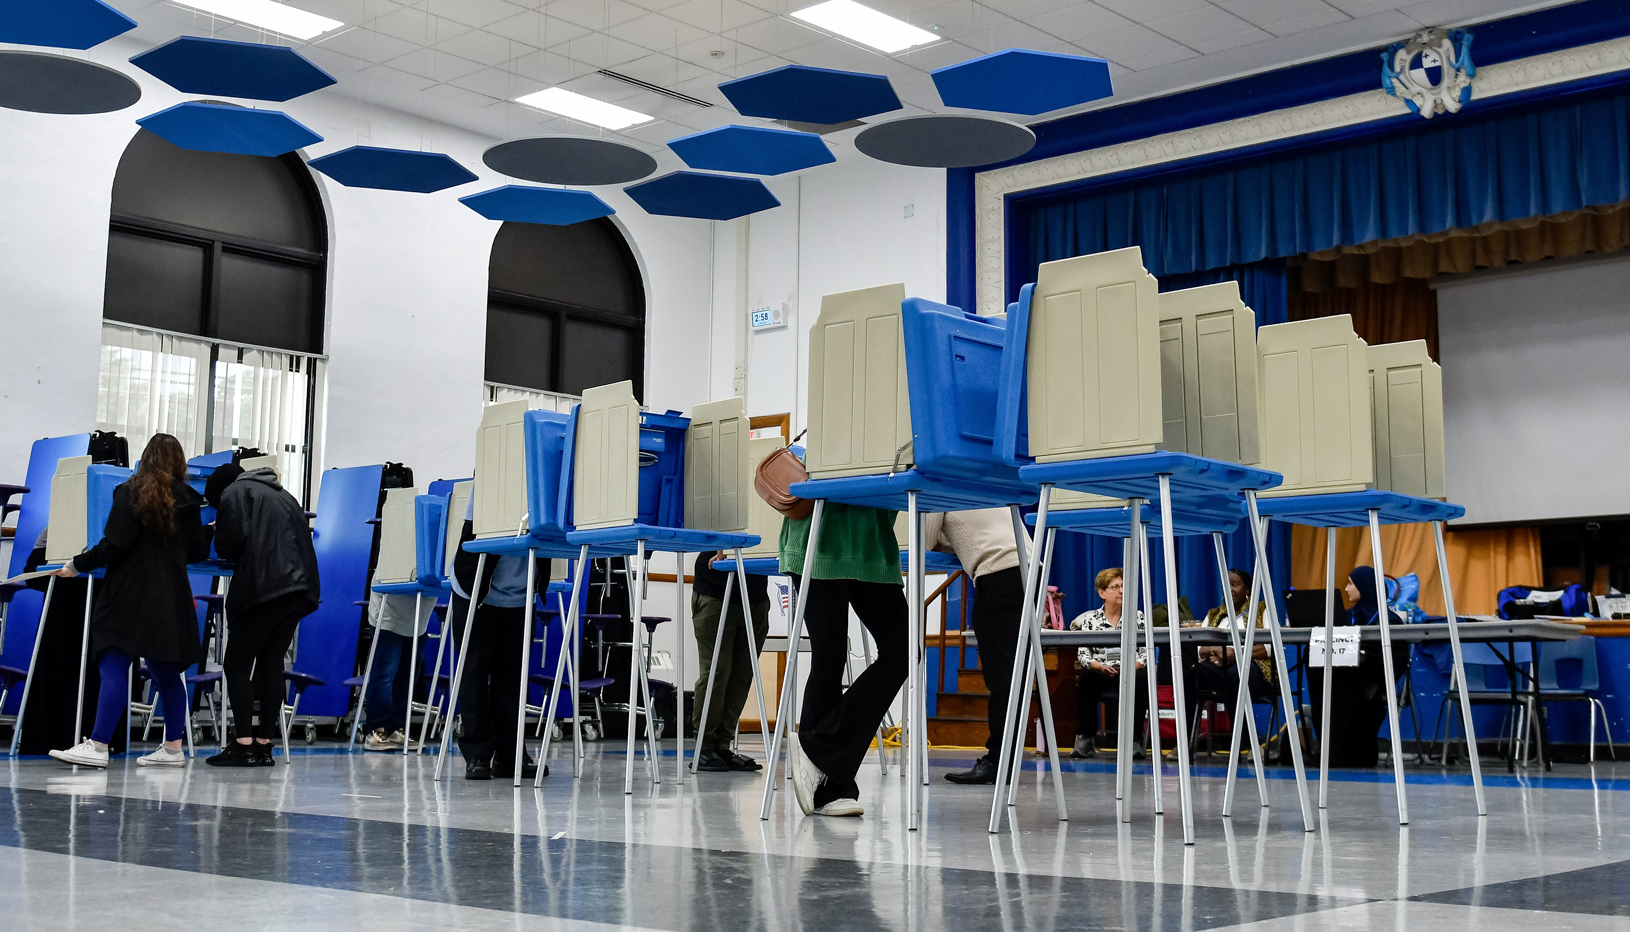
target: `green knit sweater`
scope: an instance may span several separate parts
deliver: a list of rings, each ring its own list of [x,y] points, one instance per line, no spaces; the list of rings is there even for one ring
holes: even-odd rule
[[[817,579],[849,579],[874,583],[901,585],[900,552],[894,530],[896,512],[860,506],[829,503],[824,507],[814,568],[805,575],[806,552],[810,521],[784,518],[779,541],[780,568],[783,573],[794,573]]]

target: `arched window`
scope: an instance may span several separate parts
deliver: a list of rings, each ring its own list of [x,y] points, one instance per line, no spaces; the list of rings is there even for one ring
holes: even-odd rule
[[[175,433],[190,455],[251,446],[279,456],[285,486],[302,496],[312,460],[312,427],[324,328],[327,226],[315,183],[298,155],[270,158],[185,150],[145,130],[137,132],[121,158],[113,188],[105,293],[98,427],[127,435],[134,453],[156,432]]]
[[[627,379],[634,381],[636,396],[643,398],[644,286],[632,252],[613,222],[603,218],[567,226],[504,223],[495,239],[490,259],[485,376],[489,401],[511,397],[513,388],[559,396],[577,396],[586,388]]]

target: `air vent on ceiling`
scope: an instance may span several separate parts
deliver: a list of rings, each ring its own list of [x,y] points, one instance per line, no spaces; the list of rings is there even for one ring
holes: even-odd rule
[[[705,108],[714,106],[710,102],[666,88],[626,75],[606,69],[598,69],[599,74],[665,97],[687,103],[696,106]]]
[[[832,124],[814,123],[789,120],[776,120],[772,122],[794,130],[821,135],[830,134],[865,125],[864,121],[856,120],[851,120],[840,123]]]

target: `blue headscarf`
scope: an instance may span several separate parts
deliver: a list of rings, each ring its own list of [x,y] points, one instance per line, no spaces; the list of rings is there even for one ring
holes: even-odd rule
[[[1373,567],[1361,565],[1354,568],[1349,574],[1349,578],[1358,589],[1360,594],[1358,602],[1349,610],[1350,623],[1356,625],[1368,625],[1376,622],[1378,614],[1377,589],[1377,577]]]

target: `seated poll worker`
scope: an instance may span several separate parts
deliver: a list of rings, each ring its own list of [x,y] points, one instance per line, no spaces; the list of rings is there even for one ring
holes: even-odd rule
[[[732,574],[712,567],[712,561],[732,559],[730,555],[720,552],[698,556],[694,569],[691,612],[698,649],[699,676],[695,686],[692,713],[701,737],[696,770],[700,772],[760,771],[760,762],[731,750],[735,727],[749,698],[753,681],[752,665],[756,663],[769,629],[768,576],[746,574],[746,600],[751,618],[753,647],[751,653],[743,639],[744,614],[741,593],[733,593],[728,616],[721,618],[726,587]],[[700,719],[707,696],[709,671],[714,670],[713,697],[705,723]],[[715,671],[713,653],[715,642],[722,646]],[[721,637],[718,626],[726,626]]]
[[[1099,727],[1099,702],[1105,704],[1104,723],[1118,728],[1119,679],[1123,672],[1120,647],[1079,647],[1077,658],[1079,692],[1076,737],[1071,757],[1077,759],[1089,759],[1121,737],[1110,738],[1108,731]],[[1122,568],[1112,567],[1100,571],[1095,578],[1095,590],[1104,605],[1079,615],[1069,624],[1072,630],[1117,630],[1122,622],[1124,582]],[[1147,713],[1149,699],[1146,676],[1135,675],[1134,756],[1140,759],[1146,753],[1141,728]],[[1146,648],[1140,646],[1135,653],[1135,673],[1144,669],[1147,658]],[[1141,626],[1143,614],[1140,610],[1134,623]]]
[[[980,667],[989,695],[987,706],[989,732],[985,752],[969,770],[945,774],[949,782],[960,784],[994,784],[1005,712],[1017,645],[1024,589],[1010,510],[1002,508],[926,515],[924,540],[938,550],[954,552],[974,586],[970,623],[977,637]]]
[[[165,740],[158,749],[140,758],[138,765],[180,767],[187,761],[182,746],[189,714],[183,672],[204,655],[186,565],[208,556],[209,539],[200,522],[201,496],[186,484],[186,458],[180,443],[170,434],[156,434],[149,440],[136,473],[116,488],[101,541],[54,572],[67,579],[105,567],[105,581],[92,613],[90,654],[100,674],[100,686],[90,738],[66,750],[51,749],[50,756],[67,764],[106,767],[112,738],[129,705],[132,664],[145,660],[161,703]]]
[[[217,766],[272,766],[271,740],[281,731],[281,712],[287,692],[283,677],[286,655],[300,621],[315,610],[321,598],[319,573],[309,523],[302,504],[280,485],[275,470],[269,467],[246,471],[234,463],[219,466],[206,482],[205,498],[216,508],[215,550],[223,560],[236,564],[225,602],[227,641],[222,665],[236,739],[205,762]]]
[[[1198,661],[1194,667],[1193,683],[1201,690],[1230,700],[1238,694],[1239,671],[1234,648],[1220,646],[1203,646],[1198,649]],[[1209,610],[1200,626],[1228,628],[1243,621],[1252,582],[1252,575],[1243,569],[1229,569],[1229,579],[1233,621],[1224,605]],[[1253,701],[1261,701],[1271,697],[1274,672],[1270,646],[1260,639],[1253,645],[1251,657],[1253,662],[1247,666],[1249,693]],[[1256,609],[1255,627],[1261,628],[1265,625],[1266,602],[1259,602]]]
[[[416,742],[405,733],[409,722],[409,704],[415,684],[409,682],[410,656],[416,639],[426,633],[435,600],[401,593],[371,592],[369,604],[369,620],[375,629],[374,635],[378,640],[364,700],[364,750],[385,752],[416,749]],[[419,616],[415,618],[415,603],[419,604]]]
[[[812,649],[798,730],[788,736],[790,769],[796,801],[804,815],[862,816],[855,778],[879,725],[908,675],[908,608],[904,594],[899,547],[893,530],[896,512],[829,502],[825,507],[815,554],[807,554],[810,519],[784,518],[779,542],[781,571],[807,587],[805,625]],[[842,684],[849,647],[849,617],[851,608],[877,644],[878,656],[845,691]]]
[[[527,556],[488,556],[481,580],[474,579],[480,556],[465,550],[463,545],[473,540],[474,496],[470,496],[454,564],[452,608],[454,644],[462,644],[472,596],[478,601],[467,649],[461,661],[459,708],[463,729],[458,742],[465,760],[467,780],[513,778],[517,710],[522,690],[529,686],[520,675],[521,647],[526,607]],[[535,571],[536,590],[545,589],[551,573],[550,560],[539,559]],[[522,762],[522,777],[535,777],[537,764],[528,752]]]
[[[1379,764],[1379,730],[1387,719],[1386,689],[1396,687],[1386,683],[1382,646],[1378,643],[1361,642],[1358,666],[1334,668],[1329,739],[1331,743],[1330,762],[1332,767],[1373,768]],[[1345,616],[1337,614],[1336,625],[1369,625],[1379,623],[1379,611],[1375,590],[1376,574],[1371,566],[1358,566],[1351,571],[1343,593],[1350,606]],[[1314,704],[1314,722],[1323,721],[1323,664],[1308,664],[1309,688]],[[1401,679],[1407,673],[1410,654],[1408,643],[1396,643],[1393,647],[1394,674]],[[1403,624],[1403,618],[1394,612],[1391,617],[1394,624]]]

